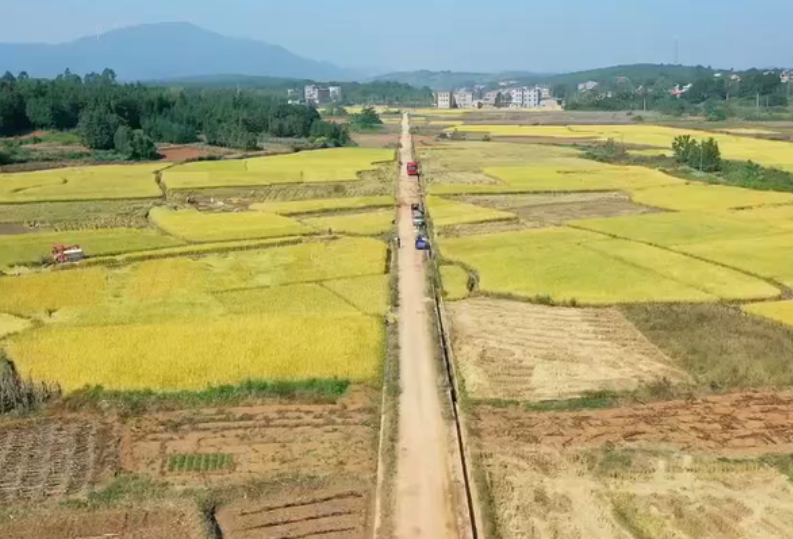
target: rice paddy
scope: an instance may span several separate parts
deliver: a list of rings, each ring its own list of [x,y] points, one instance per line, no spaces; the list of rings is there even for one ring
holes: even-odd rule
[[[388,277],[384,275],[386,247],[381,241],[351,238],[190,258],[151,260],[117,268],[89,268],[0,278],[0,311],[36,318],[43,324],[6,338],[6,347],[22,375],[59,382],[69,391],[88,385],[101,385],[109,389],[192,390],[225,383],[238,383],[247,379],[302,380],[313,378],[338,378],[367,383],[377,380],[383,347],[382,315],[388,306]]]
[[[117,228],[109,229],[33,233],[9,236],[0,236],[0,267],[6,266],[40,264],[43,258],[49,260],[53,245],[60,244],[68,245],[77,244],[83,248],[86,256],[96,257],[167,248],[184,245],[184,241],[160,233],[154,230]]]
[[[257,203],[250,206],[251,210],[273,213],[286,216],[347,210],[392,207],[397,202],[393,196],[374,196],[368,197],[328,198],[323,199]]]
[[[793,327],[793,301],[768,302],[751,304],[744,307],[744,310],[750,313],[767,318]]]
[[[667,175],[662,172],[641,167],[605,166],[598,163],[589,167],[564,168],[543,166],[491,167],[482,169],[484,173],[502,180],[507,186],[528,192],[577,191],[601,191],[642,189],[661,186],[684,185],[683,181]]]
[[[160,229],[173,236],[189,242],[215,242],[291,236],[314,233],[314,229],[283,216],[261,212],[246,212],[202,213],[192,209],[175,211],[160,207],[152,209],[149,215],[152,222]]]
[[[559,139],[560,143],[565,139],[604,141],[611,138],[621,143],[669,149],[675,136],[689,135],[697,139],[714,138],[719,143],[722,154],[725,158],[733,160],[750,160],[769,167],[774,167],[793,172],[793,145],[787,142],[775,141],[724,134],[682,129],[653,125],[590,125],[556,126],[502,125],[464,125],[451,128],[462,132],[489,133],[494,136],[507,137],[535,137]]]
[[[229,187],[264,186],[276,184],[346,182],[358,180],[360,172],[377,168],[377,164],[394,160],[394,150],[363,148],[339,148],[240,160],[212,161],[190,163],[174,167],[162,173],[162,179],[167,188],[172,190]]]
[[[508,212],[492,209],[447,199],[437,196],[430,196],[427,200],[427,207],[433,222],[436,227],[441,227],[462,224],[469,224],[505,220],[516,220],[517,216]]]
[[[544,297],[556,303],[607,304],[658,301],[714,301],[720,299],[747,299],[777,297],[781,291],[762,281],[731,270],[650,246],[621,241],[583,231],[562,228],[494,234],[478,237],[443,240],[440,246],[445,257],[465,264],[479,272],[480,291],[491,294],[524,297],[528,299]]]
[[[140,165],[121,165],[65,168],[23,173],[4,174],[0,183],[0,203],[22,203],[56,201],[156,198],[162,197],[162,193],[156,181],[155,173],[165,168],[167,164],[144,164]]]
[[[301,222],[317,230],[326,231],[330,234],[338,233],[360,235],[378,235],[387,232],[393,228],[393,222],[395,218],[395,213],[393,209],[369,212],[342,214],[332,214],[318,217],[302,219]]]
[[[768,191],[760,191],[728,186],[693,183],[682,185],[676,185],[654,188],[633,190],[632,195],[633,201],[640,204],[676,211],[700,210],[707,211],[793,203],[793,194]]]
[[[469,293],[468,288],[469,275],[467,271],[459,266],[455,265],[441,265],[439,269],[444,296],[448,300],[459,300],[467,298]]]

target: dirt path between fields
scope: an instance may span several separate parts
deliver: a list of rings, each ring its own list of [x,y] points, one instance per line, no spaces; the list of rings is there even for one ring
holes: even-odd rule
[[[399,256],[399,328],[401,392],[399,399],[399,428],[397,478],[396,537],[438,539],[457,537],[451,481],[447,431],[442,414],[437,368],[433,351],[433,342],[427,310],[431,304],[425,293],[426,286],[423,252],[414,249],[415,235],[412,224],[411,203],[420,202],[420,193],[417,182],[406,175],[404,163],[412,161],[412,146],[408,118],[406,114],[403,120],[398,222],[401,245]]]

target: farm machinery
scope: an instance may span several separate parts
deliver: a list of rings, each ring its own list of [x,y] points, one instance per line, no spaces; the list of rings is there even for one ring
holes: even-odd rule
[[[64,246],[66,245],[59,244],[52,247],[52,260],[53,264],[62,264],[74,262],[77,262],[84,259],[85,255],[83,249],[78,245]]]

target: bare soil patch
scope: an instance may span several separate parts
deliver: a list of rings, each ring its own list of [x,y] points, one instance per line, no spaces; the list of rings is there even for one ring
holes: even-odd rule
[[[118,428],[110,423],[79,417],[68,416],[55,419],[6,420],[0,423],[0,504],[8,504],[18,501],[26,501],[65,497],[84,493],[112,477],[119,467],[118,452],[120,433]]]
[[[166,413],[137,419],[126,425],[122,449],[122,468],[173,484],[189,486],[237,484],[252,480],[262,480],[295,473],[320,477],[341,473],[355,474],[363,479],[374,474],[375,464],[372,441],[377,433],[371,424],[374,411],[369,396],[365,398],[351,397],[336,404],[280,404]],[[169,465],[172,456],[219,453],[231,455],[233,465],[210,472],[195,472],[175,470]]]
[[[163,161],[178,162],[192,160],[211,155],[211,152],[203,149],[191,146],[164,146],[158,148],[158,153],[163,156]]]
[[[225,539],[250,539],[266,537],[321,537],[331,539],[363,537],[367,528],[367,516],[371,503],[371,496],[368,484],[353,480],[342,480],[330,482],[289,486],[283,485],[256,496],[243,498],[222,507],[215,516]]]
[[[43,514],[29,515],[5,525],[0,524],[0,535],[5,539],[98,539],[102,538],[125,539],[202,539],[206,537],[200,514],[194,504],[166,502],[159,503],[156,507],[97,510],[74,510],[62,509]]]
[[[604,390],[623,391],[636,389],[642,384],[665,378],[674,381],[684,381],[688,376],[679,369],[658,349],[648,341],[615,309],[577,309],[542,306],[513,301],[478,298],[448,304],[452,320],[452,342],[455,355],[470,395],[477,399],[547,400],[576,397],[590,391]]]

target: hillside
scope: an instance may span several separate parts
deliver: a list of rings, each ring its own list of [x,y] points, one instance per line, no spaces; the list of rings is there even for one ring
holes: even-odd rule
[[[689,82],[706,74],[712,74],[715,70],[699,66],[687,66],[656,64],[632,64],[634,65],[615,66],[561,74],[541,74],[522,71],[515,71],[496,73],[475,73],[425,70],[408,72],[400,72],[381,75],[372,79],[380,81],[392,81],[404,83],[419,87],[427,86],[438,91],[479,84],[493,87],[500,81],[514,81],[519,84],[544,84],[553,85],[562,84],[569,85],[590,81],[603,82],[622,76],[641,81],[656,78],[664,78],[683,83]]]
[[[227,37],[187,23],[162,23],[124,28],[101,35],[60,44],[0,44],[0,72],[9,71],[13,73],[24,71],[35,77],[54,77],[68,68],[74,73],[82,75],[89,72],[100,72],[107,67],[112,67],[121,80],[154,80],[234,73],[242,75],[324,80],[351,80],[357,78],[356,73],[325,62],[319,62],[301,57],[279,46],[253,40]]]

